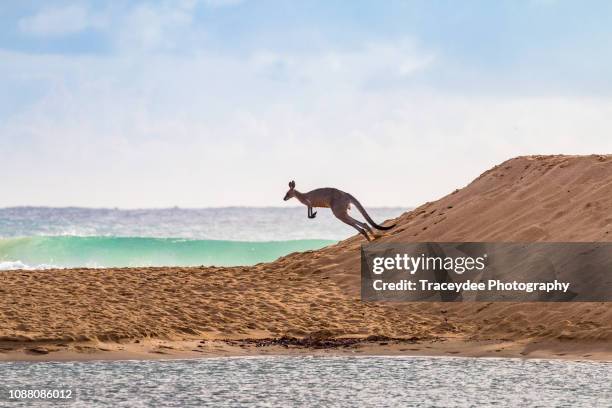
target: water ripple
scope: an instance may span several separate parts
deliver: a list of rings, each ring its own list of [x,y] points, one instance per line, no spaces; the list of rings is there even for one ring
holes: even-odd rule
[[[507,359],[395,357],[284,357],[220,358],[196,360],[45,363],[1,363],[0,370],[5,388],[69,388],[75,390],[76,400],[68,405],[72,407],[99,407],[118,406],[141,407],[163,407],[307,406],[352,407],[430,406],[434,407],[515,406],[595,407],[612,405],[612,365],[608,363]],[[57,406],[56,402],[40,402],[36,405],[30,401],[11,403],[12,406]]]

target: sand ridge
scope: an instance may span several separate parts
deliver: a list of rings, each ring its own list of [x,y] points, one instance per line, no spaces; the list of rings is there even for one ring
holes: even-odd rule
[[[291,254],[271,263],[245,267],[73,269],[38,271],[5,271],[0,273],[0,352],[27,348],[29,344],[119,343],[155,339],[172,341],[294,337],[299,338],[319,333],[330,338],[381,336],[429,341],[438,340],[476,342],[488,341],[520,343],[523,350],[538,351],[535,345],[552,342],[586,350],[596,348],[612,353],[612,307],[607,303],[417,303],[397,304],[360,302],[360,237],[356,236],[320,250]],[[394,219],[398,226],[380,238],[381,242],[454,241],[609,241],[612,229],[612,156],[593,155],[589,156],[530,156],[511,159],[487,171],[467,186],[435,202],[427,203]]]

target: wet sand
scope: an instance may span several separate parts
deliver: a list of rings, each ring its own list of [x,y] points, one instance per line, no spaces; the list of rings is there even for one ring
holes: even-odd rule
[[[251,339],[227,341],[217,340],[195,340],[169,341],[154,339],[135,342],[109,343],[65,343],[40,345],[25,343],[18,347],[3,350],[0,354],[0,361],[84,361],[115,360],[156,360],[231,357],[247,357],[280,355],[295,356],[369,356],[373,355],[390,356],[413,356],[501,358],[514,358],[557,359],[579,361],[612,361],[612,354],[608,343],[591,343],[587,344],[556,342],[502,341],[473,341],[457,339],[439,339],[415,341],[402,339],[380,339],[375,341],[362,339],[344,339],[320,345],[302,345],[300,339],[287,343],[284,338],[276,339]]]

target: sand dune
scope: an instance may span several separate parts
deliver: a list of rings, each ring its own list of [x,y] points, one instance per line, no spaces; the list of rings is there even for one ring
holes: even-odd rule
[[[145,268],[96,270],[86,269],[0,272],[0,345],[7,352],[52,344],[58,347],[72,347],[77,344],[130,343],[158,339],[170,341],[321,336],[326,338],[375,336],[421,342],[454,341],[473,342],[514,342],[517,354],[528,355],[547,347],[577,351],[572,354],[578,356],[594,349],[612,355],[612,307],[605,303],[411,303],[405,304],[361,303],[360,298],[359,246],[365,241],[357,236],[321,250],[292,254],[271,263],[245,267],[221,268]],[[612,236],[612,156],[529,156],[509,160],[484,173],[470,184],[437,201],[425,204],[396,218],[397,227],[379,239],[384,242],[437,241],[610,241]],[[471,354],[462,348],[461,354]]]

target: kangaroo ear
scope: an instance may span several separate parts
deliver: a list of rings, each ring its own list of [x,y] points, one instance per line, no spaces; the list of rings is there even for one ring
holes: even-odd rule
[[[289,181],[289,185],[290,189],[294,189],[296,184],[295,185],[295,181],[291,181],[290,183]]]

